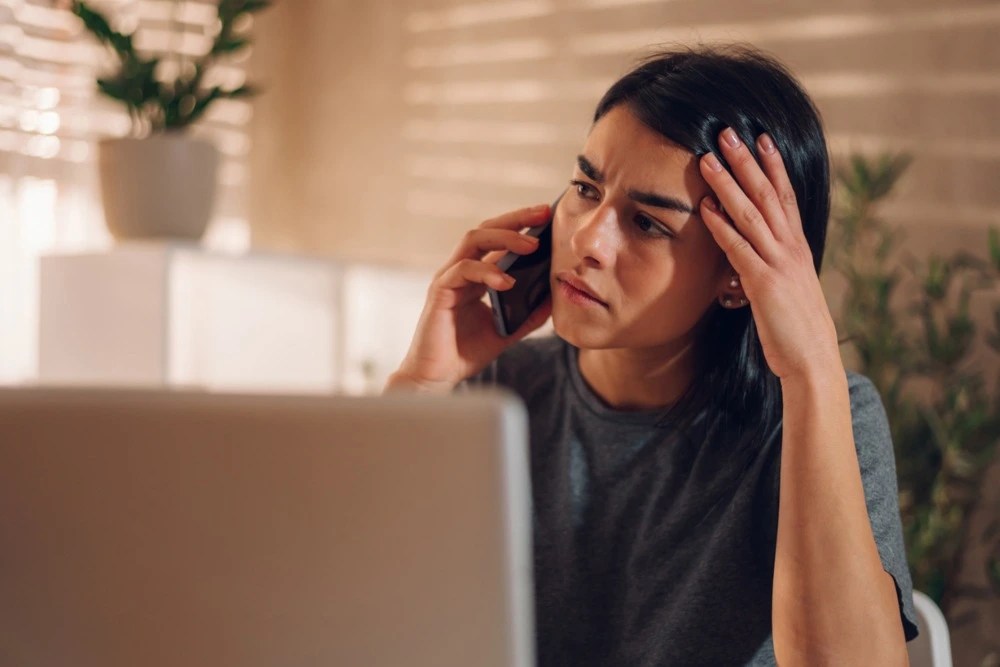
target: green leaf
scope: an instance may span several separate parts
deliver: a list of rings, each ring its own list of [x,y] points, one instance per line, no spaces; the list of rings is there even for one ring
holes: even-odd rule
[[[78,1],[73,3],[72,12],[81,19],[85,27],[96,36],[103,41],[108,41],[115,31],[111,27],[109,21],[99,12],[83,2]]]
[[[212,54],[220,54],[233,53],[244,48],[250,44],[250,38],[245,38],[234,37],[217,42],[212,49]]]
[[[241,8],[243,12],[251,13],[260,11],[267,8],[273,4],[270,0],[246,0]]]
[[[1000,272],[1000,230],[993,226],[990,226],[988,230],[988,242],[990,255],[993,266]]]
[[[99,12],[83,2],[78,1],[73,4],[72,11],[83,21],[85,28],[97,37],[100,42],[110,45],[117,53],[122,60],[135,59],[137,56],[133,46],[131,36],[123,34],[111,28],[109,21]]]
[[[97,84],[99,91],[105,95],[121,102],[129,103],[128,88],[121,80],[109,79],[98,79]]]

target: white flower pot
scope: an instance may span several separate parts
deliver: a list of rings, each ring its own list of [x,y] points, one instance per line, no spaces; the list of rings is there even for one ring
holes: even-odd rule
[[[98,159],[102,197],[107,227],[116,239],[166,238],[201,239],[211,217],[215,197],[217,172],[220,159],[219,150],[209,142],[180,134],[159,134],[143,139],[130,138],[106,139],[99,142]]]

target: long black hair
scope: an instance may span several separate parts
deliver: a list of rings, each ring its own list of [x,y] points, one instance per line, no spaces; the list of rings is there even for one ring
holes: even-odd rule
[[[720,132],[730,126],[756,157],[756,138],[765,131],[771,136],[782,157],[797,198],[805,234],[817,273],[821,267],[830,208],[830,184],[829,161],[820,115],[803,88],[780,62],[749,46],[680,48],[653,54],[612,85],[599,102],[594,115],[595,123],[613,108],[624,104],[646,126],[699,157],[713,151],[729,170],[717,143]],[[781,384],[766,363],[758,333],[749,308],[728,309],[715,302],[699,322],[695,341],[696,379],[668,414],[670,421],[686,430],[706,414],[714,418],[705,423],[740,433],[746,446],[768,436],[781,417]]]

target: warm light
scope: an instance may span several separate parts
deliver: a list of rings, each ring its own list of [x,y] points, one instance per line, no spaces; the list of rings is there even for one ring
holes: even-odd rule
[[[60,128],[60,116],[57,112],[47,111],[39,115],[37,128],[39,132],[45,134],[54,134]]]
[[[26,109],[20,113],[19,123],[20,129],[25,132],[35,132],[38,126],[39,116],[39,112],[33,109]]]
[[[40,109],[44,110],[53,109],[59,104],[60,98],[60,92],[57,88],[49,87],[40,88],[35,91],[35,105]]]
[[[143,17],[160,21],[171,21],[175,19],[190,24],[209,25],[216,20],[217,13],[213,4],[202,2],[187,2],[179,0],[140,0],[138,10]]]
[[[216,218],[207,229],[202,244],[208,249],[229,254],[242,254],[250,251],[251,241],[251,229],[248,221],[241,218]]]
[[[212,38],[203,35],[190,32],[178,32],[173,30],[148,28],[144,26],[142,30],[137,31],[133,38],[136,48],[142,51],[150,51],[176,53],[194,57],[202,56],[210,50],[213,42]]]
[[[28,139],[26,149],[26,153],[33,156],[45,159],[50,159],[57,156],[60,149],[61,143],[59,138],[52,136],[33,136]]]

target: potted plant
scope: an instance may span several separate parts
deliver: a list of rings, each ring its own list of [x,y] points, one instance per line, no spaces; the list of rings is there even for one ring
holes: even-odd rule
[[[239,28],[245,16],[270,6],[269,0],[218,0],[218,31],[208,52],[191,62],[182,62],[175,79],[167,81],[157,75],[164,68],[159,57],[145,57],[135,49],[131,35],[114,30],[105,15],[85,2],[73,0],[72,12],[82,20],[84,27],[112,52],[118,66],[113,72],[96,79],[99,92],[125,106],[131,120],[131,136],[100,140],[98,154],[102,198],[108,229],[118,239],[166,237],[200,239],[210,219],[214,201],[220,153],[212,143],[192,136],[186,131],[216,100],[246,97],[255,93],[247,84],[234,88],[204,85],[206,72],[220,59],[246,48],[251,40]]]
[[[996,609],[1000,595],[1000,518],[995,507],[982,506],[986,470],[995,463],[1000,443],[1000,377],[995,379],[991,393],[989,378],[1000,350],[1000,229],[989,227],[983,245],[986,257],[964,251],[918,257],[904,251],[902,230],[878,216],[878,207],[891,192],[908,165],[907,157],[883,156],[875,159],[853,156],[837,170],[838,200],[825,258],[846,287],[837,325],[857,363],[851,365],[872,379],[883,398],[895,448],[901,512],[909,565],[915,587],[931,596],[945,612],[951,630],[965,633],[966,642],[955,648],[969,658],[978,650],[977,663],[994,665],[1000,653],[1000,644],[993,639],[975,645],[967,631],[983,610]],[[972,313],[972,298],[992,299],[992,322],[977,322]],[[985,529],[975,529],[972,519],[977,506],[987,517]],[[970,580],[965,572],[978,570],[981,576]]]

